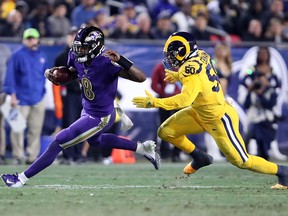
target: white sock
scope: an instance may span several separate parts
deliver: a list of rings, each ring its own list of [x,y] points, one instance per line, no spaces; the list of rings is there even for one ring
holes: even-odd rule
[[[21,182],[23,185],[29,180],[24,173],[25,172],[23,172],[19,174],[18,177]]]
[[[143,155],[144,153],[143,144],[142,143],[138,141],[137,144],[136,153]]]

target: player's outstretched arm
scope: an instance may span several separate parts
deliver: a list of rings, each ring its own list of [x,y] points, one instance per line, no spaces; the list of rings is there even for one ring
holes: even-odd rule
[[[144,72],[138,68],[134,66],[132,62],[130,60],[123,56],[119,54],[115,51],[110,50],[106,50],[104,54],[106,57],[110,58],[110,60],[115,62],[122,66],[122,69],[119,74],[120,77],[131,80],[137,82],[143,82],[146,80],[146,76]]]

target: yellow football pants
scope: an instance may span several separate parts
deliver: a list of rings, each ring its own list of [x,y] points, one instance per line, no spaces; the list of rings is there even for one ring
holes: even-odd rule
[[[194,151],[195,145],[185,136],[188,134],[196,134],[204,132],[208,132],[213,137],[221,151],[232,164],[240,168],[251,170],[256,172],[274,175],[277,173],[278,168],[277,164],[268,161],[260,157],[248,154],[242,137],[239,131],[239,118],[237,112],[230,104],[226,103],[225,106],[225,114],[221,119],[209,122],[203,122],[195,110],[191,107],[184,108],[173,115],[164,122],[161,125],[158,130],[158,136],[162,139],[174,145],[185,152],[190,153]]]

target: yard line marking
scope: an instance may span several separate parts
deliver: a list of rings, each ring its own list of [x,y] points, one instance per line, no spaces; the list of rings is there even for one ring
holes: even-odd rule
[[[108,189],[127,189],[132,188],[130,189],[137,188],[150,188],[169,189],[220,189],[243,188],[242,186],[229,186],[231,187],[225,186],[202,186],[198,185],[188,186],[174,186],[164,185],[160,186],[152,185],[94,185],[96,186],[90,185],[65,185],[56,184],[52,185],[35,185],[31,186],[27,185],[25,187],[33,188],[38,189],[62,189],[67,190],[96,189],[101,189],[99,190]]]

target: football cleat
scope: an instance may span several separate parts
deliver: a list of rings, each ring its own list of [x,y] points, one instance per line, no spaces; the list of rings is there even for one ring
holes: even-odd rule
[[[2,174],[1,177],[2,181],[6,184],[7,187],[18,188],[22,187],[24,185],[20,180],[18,174],[18,173],[14,174]]]
[[[194,155],[193,162],[191,162],[183,168],[183,173],[189,175],[194,173],[199,169],[205,166],[211,165],[213,161],[213,157],[210,155],[206,153],[199,150],[195,150],[197,151],[197,155]]]
[[[183,173],[189,175],[195,173],[196,171],[192,166],[192,162],[191,162],[185,166],[183,170]]]
[[[161,164],[160,165],[161,158],[160,160],[160,156],[157,152],[156,149],[156,145],[154,141],[149,140],[142,143],[138,142],[139,147],[138,148],[140,149],[139,153],[143,155],[147,160],[151,162],[156,170],[158,170]]]
[[[277,183],[277,184],[271,187],[271,189],[284,190],[288,189],[288,186],[285,186]]]

